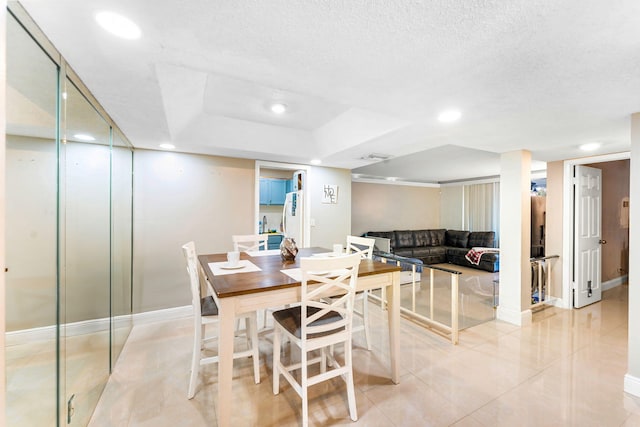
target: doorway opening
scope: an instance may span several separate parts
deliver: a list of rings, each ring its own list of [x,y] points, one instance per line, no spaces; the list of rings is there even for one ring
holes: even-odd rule
[[[308,178],[310,169],[308,165],[293,164],[263,161],[259,160],[255,162],[255,181],[254,222],[257,235],[266,232],[272,232],[276,234],[282,232],[281,224],[282,213],[284,205],[277,202],[265,204],[263,195],[261,204],[261,179],[285,179],[289,180],[293,179],[294,172],[303,170]],[[311,209],[310,202],[308,197],[303,197],[303,220],[302,231],[304,244],[300,247],[306,247],[310,246],[310,227]]]
[[[581,263],[580,258],[575,256],[575,235],[574,226],[575,222],[573,169],[577,166],[588,166],[602,170],[602,205],[601,224],[602,229],[601,238],[601,267],[600,271],[601,289],[605,291],[626,282],[628,273],[629,221],[629,189],[630,177],[629,173],[630,153],[626,152],[565,161],[564,165],[563,204],[563,258],[568,261],[563,263],[563,273],[562,308],[574,308],[574,301],[573,297],[575,278]]]

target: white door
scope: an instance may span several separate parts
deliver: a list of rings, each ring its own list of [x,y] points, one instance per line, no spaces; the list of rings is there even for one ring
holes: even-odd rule
[[[601,196],[602,188],[601,169],[584,166],[575,166],[574,183],[574,213],[575,223],[574,236],[575,240],[574,255],[573,307],[579,308],[601,300],[601,246],[603,242],[601,238]]]

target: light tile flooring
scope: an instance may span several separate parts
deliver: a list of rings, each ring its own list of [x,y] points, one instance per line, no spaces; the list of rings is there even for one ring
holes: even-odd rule
[[[625,285],[605,292],[603,301],[579,310],[546,309],[535,314],[532,325],[521,328],[494,320],[463,330],[458,347],[406,319],[401,321],[401,383],[395,386],[388,378],[388,346],[385,314],[372,303],[373,351],[365,351],[361,335],[355,338],[354,363],[359,420],[355,424],[349,420],[345,389],[340,380],[313,388],[310,403],[310,425],[415,426],[640,426],[640,400],[622,392],[627,363],[627,289]],[[192,400],[186,399],[192,332],[192,322],[185,320],[135,326],[93,416],[90,426],[216,426],[217,364],[201,367],[196,397]],[[274,396],[271,390],[271,342],[268,334],[261,342],[261,384],[253,384],[250,359],[234,361],[233,402],[233,426],[296,426],[300,424],[300,400],[293,390],[281,380],[281,394]]]

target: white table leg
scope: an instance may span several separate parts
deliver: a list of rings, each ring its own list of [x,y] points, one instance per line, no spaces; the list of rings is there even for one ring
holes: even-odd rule
[[[400,353],[400,272],[398,271],[393,273],[392,285],[387,287],[387,295],[388,305],[387,307],[389,330],[390,364],[391,364],[391,378],[394,384],[398,384],[400,376],[400,361],[399,357]]]
[[[219,346],[218,350],[219,354],[218,373],[218,403],[217,407],[218,421],[218,427],[227,427],[231,425],[232,382],[233,372],[233,354],[234,332],[234,320],[235,318],[233,298],[218,298],[219,318]]]

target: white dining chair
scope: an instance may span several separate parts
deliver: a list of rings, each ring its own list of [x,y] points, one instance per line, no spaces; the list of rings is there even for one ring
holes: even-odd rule
[[[356,293],[356,301],[362,301],[362,311],[359,311],[354,308],[354,314],[362,319],[362,324],[354,327],[352,332],[364,331],[365,337],[366,349],[371,350],[371,344],[369,322],[369,312],[368,303],[369,291],[366,290],[361,292]],[[347,238],[347,243],[346,252],[359,254],[361,258],[372,259],[375,242],[375,239],[348,235]]]
[[[262,234],[257,234],[255,235],[232,235],[232,239],[234,247],[234,251],[248,251],[267,250],[268,235]]]
[[[302,399],[302,425],[306,427],[308,423],[308,388],[318,383],[340,376],[346,384],[350,417],[352,421],[357,421],[357,414],[352,365],[352,329],[353,306],[359,266],[361,259],[359,254],[334,257],[300,258],[301,280],[301,305],[274,312],[273,365],[273,394],[279,394],[279,380],[281,375],[287,380]],[[281,340],[283,335],[301,350],[300,362],[284,365],[281,360]],[[344,359],[340,365],[331,351],[333,345],[344,343]],[[309,366],[320,363],[319,372],[310,376]],[[320,354],[314,354],[311,359],[309,353],[319,350]],[[300,371],[300,376],[292,375],[293,371]]]
[[[194,242],[189,242],[181,247],[185,258],[189,277],[194,315],[194,335],[190,377],[187,396],[189,400],[194,397],[199,367],[208,364],[218,362],[218,356],[202,357],[206,342],[217,340],[217,335],[206,338],[206,326],[218,324],[218,308],[213,297],[209,296],[202,298],[201,293],[201,276]],[[251,312],[243,315],[245,322],[245,330],[236,332],[244,332],[247,336],[248,350],[234,352],[234,359],[248,357],[253,357],[254,379],[256,384],[260,383],[258,341],[256,312]]]

